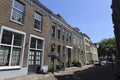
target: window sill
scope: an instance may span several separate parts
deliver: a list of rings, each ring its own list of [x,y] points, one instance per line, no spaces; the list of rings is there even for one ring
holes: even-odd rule
[[[19,66],[2,66],[1,68],[0,66],[0,71],[7,70],[12,70],[17,69],[21,69],[21,67]]]
[[[35,31],[42,32],[41,30],[34,28],[33,28]]]
[[[9,20],[15,23],[23,26],[23,23],[21,23],[17,21],[11,19]]]

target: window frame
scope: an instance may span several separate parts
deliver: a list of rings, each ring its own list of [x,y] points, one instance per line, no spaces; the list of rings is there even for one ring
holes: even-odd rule
[[[22,2],[15,0],[13,0],[11,12],[10,20],[21,25],[23,25],[24,21],[25,8],[25,6]],[[13,10],[20,11],[18,12],[22,13],[22,22],[17,21],[13,19],[12,18],[13,14]],[[23,11],[15,7],[14,6],[14,2],[16,1],[23,5],[24,9]]]
[[[2,26],[0,32],[0,45],[3,46],[9,46],[9,47],[13,48],[17,48],[18,47],[19,49],[19,46],[10,45],[4,44],[2,44],[1,40],[2,42],[2,35],[4,30],[5,30],[15,33],[21,34],[23,36],[21,44],[22,44],[20,55],[19,57],[20,57],[19,65],[14,65],[16,66],[11,65],[5,66],[0,66],[0,70],[4,70],[9,69],[7,70],[12,69],[18,69],[22,68],[23,62],[24,51],[25,45],[26,33],[15,29],[4,26]],[[11,63],[12,58],[12,54],[9,55],[11,56],[10,63]],[[14,50],[10,51],[13,52],[13,51]],[[13,47],[11,47],[11,46],[12,46]]]
[[[58,35],[57,36],[59,37],[57,37],[60,41],[61,37],[61,35],[62,31],[61,33],[62,29],[60,25],[58,25]]]
[[[35,48],[32,48],[31,45],[31,41],[30,42],[30,49],[32,50],[43,51],[43,40],[42,39],[34,38],[36,37],[31,37],[31,39],[32,41],[32,38],[35,39]],[[38,41],[42,41],[42,48],[40,50],[38,47]]]
[[[69,32],[67,30],[65,34],[66,36],[66,42],[69,42]]]
[[[62,32],[62,39],[65,43],[65,29],[63,27]]]
[[[35,10],[34,17],[34,30],[41,32],[43,28],[42,26],[43,22],[43,15],[36,11]],[[35,27],[35,20],[39,21],[40,23],[40,29],[36,28]],[[41,20],[36,19],[35,15],[36,17],[36,13],[37,14],[41,16]]]
[[[56,23],[52,22],[52,32],[51,30],[52,34],[51,32],[53,38],[56,38]],[[53,26],[55,28],[54,37],[53,34]]]
[[[69,32],[69,42],[72,43],[72,34],[73,33]]]

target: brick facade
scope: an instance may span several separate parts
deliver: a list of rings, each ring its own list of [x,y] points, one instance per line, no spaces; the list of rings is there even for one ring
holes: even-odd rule
[[[4,25],[6,29],[7,28],[11,28],[9,29],[13,31],[9,31],[13,33],[13,37],[18,30],[18,34],[20,31],[20,35],[23,33],[25,33],[25,37],[24,35],[25,40],[24,47],[23,51],[24,53],[21,52],[20,57],[22,56],[21,60],[20,61],[21,64],[17,65],[21,68],[14,68],[15,66],[12,67],[11,64],[11,60],[8,67],[7,65],[7,69],[8,70],[4,69],[4,66],[0,66],[0,70],[3,70],[2,72],[0,71],[0,77],[3,78],[18,76],[28,74],[29,72],[29,64],[33,64],[31,63],[30,62],[30,58],[32,55],[30,56],[30,53],[31,55],[33,51],[35,55],[36,55],[40,53],[41,54],[40,65],[40,70],[42,70],[42,67],[47,66],[51,66],[51,60],[48,56],[49,53],[51,53],[51,45],[53,44],[57,45],[55,47],[55,51],[59,53],[59,59],[56,59],[55,64],[56,65],[60,65],[61,68],[71,67],[71,64],[73,60],[77,58],[84,64],[85,62],[85,56],[80,57],[82,56],[80,55],[85,55],[84,50],[84,41],[83,34],[79,31],[77,31],[73,28],[63,19],[61,15],[57,14],[57,15],[55,14],[39,2],[38,0],[0,0],[0,39],[0,45],[4,45],[2,42],[3,35],[2,35],[4,31]],[[12,14],[13,4],[14,1],[17,1],[24,5],[23,19],[23,23],[19,23],[12,20],[11,19]],[[41,31],[37,30],[34,28],[35,20],[35,14],[36,12],[42,15],[42,29]],[[78,39],[79,37],[81,38],[77,41],[82,42],[78,45],[75,45],[74,42],[74,35],[77,35]],[[52,36],[52,23],[55,23],[55,37]],[[31,46],[32,42],[32,38],[36,41],[35,46],[36,44],[35,48],[32,48]],[[37,49],[38,44],[41,44],[41,49]],[[12,42],[11,51],[14,46],[14,45]],[[8,76],[7,77],[2,73],[7,73]],[[39,43],[37,42],[41,41],[43,42]],[[36,56],[35,58],[34,56],[35,60],[37,60]],[[18,74],[12,74],[14,73],[20,73]],[[76,53],[74,53],[75,51],[76,48]],[[19,4],[17,7],[19,8]],[[60,30],[59,32],[59,28],[60,26]],[[37,67],[39,66],[35,66],[33,67]],[[63,32],[64,33],[64,37],[63,34]],[[57,38],[60,37],[60,39]],[[76,57],[74,56],[75,54],[76,56]],[[34,73],[36,71],[35,69]],[[2,49],[1,51],[3,51]],[[12,53],[14,52],[10,52]],[[13,54],[9,54],[11,55]],[[11,57],[10,59],[12,59]],[[12,68],[12,70],[10,69]],[[63,31],[64,29],[64,32]],[[22,36],[23,38],[23,35]]]

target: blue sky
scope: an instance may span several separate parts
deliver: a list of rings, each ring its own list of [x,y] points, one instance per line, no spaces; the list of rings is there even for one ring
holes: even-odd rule
[[[78,27],[79,28],[81,32],[85,33],[90,37],[92,42],[98,42],[105,38],[109,38],[114,37],[113,26],[111,16],[112,11],[110,7],[111,5],[111,0],[38,0],[43,4],[49,9],[56,14],[60,13],[62,17],[63,15],[63,17],[70,25],[74,27]]]

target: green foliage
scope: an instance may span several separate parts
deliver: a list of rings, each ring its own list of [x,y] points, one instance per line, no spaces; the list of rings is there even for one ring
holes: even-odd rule
[[[80,61],[76,59],[74,61],[73,59],[73,63],[72,61],[73,66],[78,67],[82,67],[82,65],[81,61]]]
[[[109,56],[113,54],[116,55],[117,55],[116,45],[115,40],[115,38],[107,38],[109,39],[104,39],[101,41],[97,43],[99,47],[98,48],[98,55],[101,56],[102,55],[103,56],[107,56],[105,55]]]

